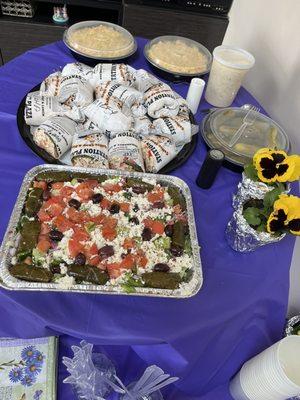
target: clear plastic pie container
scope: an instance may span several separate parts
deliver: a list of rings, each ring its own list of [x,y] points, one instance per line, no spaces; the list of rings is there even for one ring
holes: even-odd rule
[[[115,24],[103,21],[83,21],[70,26],[64,33],[63,41],[69,49],[82,56],[102,60],[115,60],[128,57],[136,51],[137,47],[134,37],[125,29]]]
[[[203,138],[209,147],[218,149],[224,152],[226,159],[236,165],[242,166],[250,162],[257,150],[264,147],[274,148],[288,152],[290,148],[290,142],[288,137],[282,127],[273,120],[265,115],[257,112],[255,122],[246,128],[241,136],[235,144],[231,146],[230,141],[243,122],[245,116],[249,110],[246,108],[231,107],[214,110],[204,118],[202,124],[202,134]]]
[[[208,49],[201,44],[193,40],[183,37],[170,35],[158,37],[148,42],[144,49],[144,55],[149,62],[157,68],[169,73],[184,76],[197,76],[205,74],[209,72],[212,60],[212,56]]]

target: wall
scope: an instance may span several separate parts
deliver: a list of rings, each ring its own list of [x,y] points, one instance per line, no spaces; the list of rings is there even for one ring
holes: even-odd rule
[[[246,78],[244,85],[260,102],[273,119],[283,126],[291,139],[293,151],[300,153],[300,27],[299,19],[300,13],[300,0],[234,0],[229,16],[230,21],[223,43],[239,46],[249,51],[257,58],[255,66]],[[291,270],[289,313],[294,315],[298,310],[300,314],[300,237],[296,243]]]

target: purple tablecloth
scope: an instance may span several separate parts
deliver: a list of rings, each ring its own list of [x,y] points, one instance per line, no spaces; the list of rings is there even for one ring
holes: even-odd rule
[[[170,400],[201,400],[230,399],[228,388],[229,379],[236,373],[244,361],[280,338],[283,329],[288,297],[289,269],[294,241],[290,236],[276,245],[267,246],[249,254],[239,254],[229,248],[224,237],[224,230],[232,213],[231,198],[241,175],[222,168],[213,187],[207,191],[199,189],[194,182],[206,151],[200,137],[196,150],[186,163],[173,173],[186,181],[192,192],[204,274],[204,284],[200,292],[192,298],[184,300],[162,299],[58,293],[0,291],[0,336],[25,337],[37,337],[47,335],[61,335],[61,356],[70,352],[69,345],[83,338],[98,345],[114,358],[119,367],[120,376],[126,380],[136,377],[147,364],[156,363],[170,373],[179,376],[180,380],[167,391],[166,397]],[[0,68],[0,185],[1,189],[0,236],[2,238],[24,174],[29,168],[44,163],[25,144],[19,134],[16,122],[16,111],[23,96],[46,76],[74,59],[61,42],[31,50]],[[60,364],[58,400],[73,399],[70,388],[61,383],[66,373],[64,367]],[[149,69],[141,52],[146,40],[139,39],[139,55],[132,63],[133,67]],[[246,103],[258,104],[243,88],[235,101],[236,106]],[[172,85],[177,92],[184,96],[187,92],[187,84]],[[200,109],[210,107],[203,100]],[[202,120],[199,111],[196,119]]]

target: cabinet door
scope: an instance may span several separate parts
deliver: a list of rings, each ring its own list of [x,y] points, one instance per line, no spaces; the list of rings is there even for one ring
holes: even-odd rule
[[[28,50],[40,46],[62,39],[62,36],[65,29],[66,28],[53,25],[32,23],[28,22],[4,20],[0,18],[0,45],[3,61],[5,63]]]
[[[211,16],[195,13],[167,9],[129,4],[125,3],[123,13],[123,26],[130,31],[133,35],[145,37],[151,39],[158,36],[165,35],[177,35],[187,37],[201,43],[211,51],[217,46],[221,44],[228,24],[228,19],[224,17]]]

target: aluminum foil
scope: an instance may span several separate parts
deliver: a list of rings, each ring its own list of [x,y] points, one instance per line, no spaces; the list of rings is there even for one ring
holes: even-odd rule
[[[242,181],[238,184],[238,188],[237,192],[233,197],[232,205],[234,209],[238,209],[239,206],[244,203],[251,198],[256,199],[263,199],[266,193],[274,189],[274,187],[266,184],[262,182],[258,182],[254,181],[249,178],[243,172],[242,177]],[[290,193],[290,185],[288,184],[285,193]]]
[[[32,168],[25,176],[19,194],[14,207],[0,251],[1,256],[0,265],[0,286],[12,290],[20,290],[63,291],[89,293],[110,294],[178,298],[184,298],[194,296],[200,289],[203,282],[202,268],[194,216],[191,193],[186,183],[182,180],[174,176],[144,173],[111,170],[64,166],[60,165],[43,165]],[[189,231],[192,245],[193,273],[191,280],[187,283],[182,283],[179,289],[174,290],[145,288],[141,288],[137,287],[135,293],[125,293],[120,286],[107,285],[77,284],[73,285],[70,289],[65,289],[54,283],[44,283],[28,282],[17,279],[11,276],[8,269],[11,264],[16,237],[16,228],[21,215],[28,190],[34,177],[42,172],[51,172],[54,171],[62,171],[79,172],[94,175],[121,176],[139,178],[146,178],[162,182],[168,185],[172,184],[180,189],[186,200]]]
[[[240,203],[234,212],[232,218],[229,222],[225,231],[227,242],[231,246],[233,250],[240,252],[248,252],[252,251],[261,246],[268,244],[275,243],[281,240],[285,235],[285,234],[276,237],[266,232],[258,232],[253,229],[247,222],[243,216],[243,203]]]
[[[293,335],[293,331],[294,327],[297,323],[300,323],[300,314],[289,319],[287,322],[285,330],[285,336],[289,336]],[[300,331],[300,326],[299,329]]]

